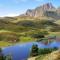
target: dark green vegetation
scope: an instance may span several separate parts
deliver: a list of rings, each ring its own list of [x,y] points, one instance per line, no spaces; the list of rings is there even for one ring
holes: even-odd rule
[[[39,51],[38,45],[33,45],[31,50],[31,54],[29,55],[33,56],[37,56],[38,54],[38,49]]]
[[[39,55],[49,54],[50,53],[59,49],[56,47],[52,48],[45,48],[39,49]]]
[[[4,56],[2,52],[2,48],[0,48],[0,60],[12,60],[12,59],[11,55]]]
[[[31,49],[31,53],[30,56],[32,57],[36,57],[37,56],[36,60],[43,60],[43,59],[46,55],[48,58],[49,54],[51,54],[53,52],[58,50],[58,48],[57,47],[51,48],[37,48],[39,47],[35,44],[34,43]],[[47,59],[46,57],[44,60]],[[52,54],[52,56],[53,56],[53,55]],[[50,58],[51,58],[51,57],[50,56]]]
[[[4,60],[4,56],[2,52],[2,49],[0,47],[0,60]]]
[[[51,48],[38,48],[38,45],[34,44],[31,49],[31,56],[35,56],[48,54],[54,51],[58,50],[58,48],[57,47]]]

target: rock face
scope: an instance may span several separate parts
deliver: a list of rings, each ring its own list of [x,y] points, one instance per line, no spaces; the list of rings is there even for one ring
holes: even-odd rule
[[[60,16],[60,6],[57,10],[57,12]]]
[[[55,13],[55,7],[50,3],[46,3],[48,4],[45,4],[34,9],[33,10],[29,9],[27,10],[26,15],[29,16],[37,17],[44,16],[44,13],[47,11],[54,11]]]
[[[28,9],[24,15],[26,16],[35,17],[39,18],[42,17],[46,16],[51,17],[56,19],[60,19],[60,13],[59,15],[60,11],[60,8],[56,9],[51,3],[47,3],[47,4],[42,5],[34,9]]]

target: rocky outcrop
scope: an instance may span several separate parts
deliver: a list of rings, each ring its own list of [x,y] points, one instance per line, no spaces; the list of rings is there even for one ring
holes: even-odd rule
[[[48,4],[45,4],[34,9],[33,10],[29,9],[27,10],[26,15],[29,16],[37,17],[44,16],[46,11],[52,11],[55,12],[56,10],[54,6],[50,3],[46,3]],[[47,12],[47,13],[48,13],[49,12]]]
[[[55,18],[56,19],[60,19],[60,8],[56,9],[51,3],[47,3],[45,4],[40,6],[35,8],[36,9],[28,9],[24,15],[21,16],[26,16],[35,18],[48,17]]]

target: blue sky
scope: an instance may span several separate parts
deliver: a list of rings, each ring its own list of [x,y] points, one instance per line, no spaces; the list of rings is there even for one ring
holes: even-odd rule
[[[55,6],[57,7],[60,6],[60,0],[0,0],[0,16],[15,16],[26,12],[27,9],[32,9],[36,8],[36,7],[46,3],[50,2]]]

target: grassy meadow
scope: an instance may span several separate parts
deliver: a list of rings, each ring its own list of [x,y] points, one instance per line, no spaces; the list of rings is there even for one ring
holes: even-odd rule
[[[45,36],[54,35],[52,36],[57,35],[55,36],[60,36],[60,29],[59,25],[55,23],[48,20],[36,20],[38,19],[32,20],[22,20],[20,19],[19,21],[19,17],[16,21],[16,18],[11,18],[7,17],[9,18],[0,19],[0,46],[8,46],[18,43],[23,43],[36,41],[36,40],[40,39],[41,34],[42,35],[45,37]]]

